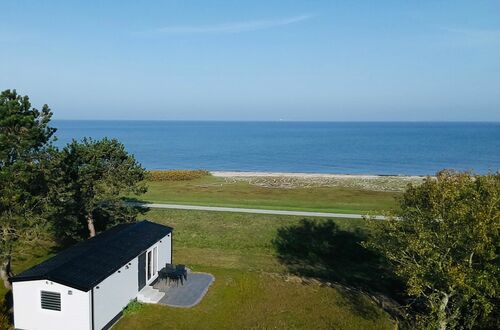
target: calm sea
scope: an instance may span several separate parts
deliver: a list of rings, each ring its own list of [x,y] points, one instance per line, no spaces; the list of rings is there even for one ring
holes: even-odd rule
[[[460,170],[471,170],[482,173],[500,170],[500,123],[392,123],[314,122],[193,122],[171,121],[68,121],[54,120],[54,126],[58,128],[56,145],[62,146],[74,138],[90,137],[97,138],[107,137],[120,139],[126,147],[147,169],[201,168],[212,170],[302,172],[367,174],[395,174],[418,175],[433,174],[442,168],[452,168]]]

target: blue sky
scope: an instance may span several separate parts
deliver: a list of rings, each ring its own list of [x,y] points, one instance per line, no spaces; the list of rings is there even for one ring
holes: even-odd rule
[[[429,120],[500,121],[500,1],[282,1],[195,1],[179,0],[150,3],[135,1],[112,1],[93,3],[86,1],[2,1],[0,15],[0,89],[15,88],[21,93],[30,95],[35,106],[49,103],[57,119],[154,119],[177,120],[339,120],[370,121]]]

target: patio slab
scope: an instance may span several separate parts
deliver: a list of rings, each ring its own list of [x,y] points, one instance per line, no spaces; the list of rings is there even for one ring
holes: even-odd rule
[[[187,280],[183,285],[174,286],[158,290],[165,292],[165,296],[157,303],[174,307],[180,307],[187,308],[192,307],[198,304],[207,292],[209,287],[215,279],[212,274],[204,273],[189,273]]]

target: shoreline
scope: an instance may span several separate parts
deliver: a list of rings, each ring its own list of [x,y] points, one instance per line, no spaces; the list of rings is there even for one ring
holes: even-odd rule
[[[306,173],[296,172],[278,172],[256,171],[206,171],[215,179],[221,180],[228,184],[243,182],[265,188],[283,188],[287,189],[302,188],[331,187],[351,188],[358,189],[377,191],[400,192],[405,190],[408,184],[420,184],[425,180],[426,176],[405,175],[383,175],[361,174]],[[170,171],[168,170],[155,170],[158,171]]]
[[[290,172],[244,171],[209,171],[215,177],[237,178],[252,177],[281,177],[305,179],[311,178],[326,179],[397,179],[422,179],[428,176],[423,175],[393,175],[371,174],[344,174],[322,173],[312,173]]]

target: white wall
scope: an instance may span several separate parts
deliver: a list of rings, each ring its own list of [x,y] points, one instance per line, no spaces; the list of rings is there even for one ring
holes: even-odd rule
[[[170,233],[162,239],[161,240],[161,244],[159,241],[158,254],[158,264],[159,269],[164,268],[166,263],[172,263],[172,252],[171,247],[172,237],[172,233]]]
[[[101,329],[125,307],[127,306],[129,302],[137,297],[138,289],[138,256],[129,262],[131,265],[125,265],[116,272],[97,285],[94,289],[94,321],[95,329]],[[156,246],[158,247],[158,265],[159,269],[165,267],[165,263],[171,260],[171,234],[166,236],[147,250],[150,251]],[[146,283],[149,284],[157,278],[157,273]]]
[[[65,330],[69,329],[78,330],[87,330],[91,328],[90,301],[90,292],[85,292],[56,283],[44,280],[13,282],[13,288],[14,310],[14,321],[16,329],[43,330]],[[41,290],[48,291],[57,292],[61,294],[61,311],[46,310],[41,308]],[[72,291],[72,295],[68,295],[68,291]]]
[[[51,284],[45,280],[13,282],[15,321],[15,327],[20,329],[39,330],[68,330],[91,329],[91,314],[90,309],[91,291],[84,292],[55,283]],[[129,302],[137,297],[138,289],[138,256],[117,271],[97,285],[94,289],[94,321],[95,329],[101,329],[123,309]],[[167,262],[171,264],[172,258],[171,244],[172,238],[170,233],[154,245],[147,251],[152,250],[154,246],[158,246],[158,269],[164,268]],[[61,312],[41,309],[40,290],[52,291],[61,293]],[[152,282],[158,275],[154,275],[148,283]],[[73,295],[68,295],[68,290],[72,291]]]
[[[94,287],[94,321],[95,329],[100,329],[103,327],[121,311],[132,300],[136,298],[138,290],[138,258],[135,258],[130,261],[130,265],[125,265],[118,271],[113,274]]]

